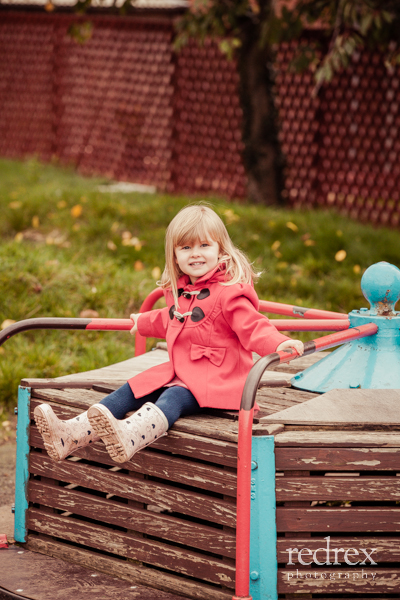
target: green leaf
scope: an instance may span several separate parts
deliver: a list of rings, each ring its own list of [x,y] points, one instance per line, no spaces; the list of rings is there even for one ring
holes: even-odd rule
[[[367,13],[362,17],[360,25],[360,29],[362,36],[366,36],[370,28],[373,21],[373,17],[372,13]]]

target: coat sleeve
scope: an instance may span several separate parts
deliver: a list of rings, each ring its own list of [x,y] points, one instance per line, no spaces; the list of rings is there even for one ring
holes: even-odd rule
[[[169,321],[168,307],[164,307],[166,308],[152,310],[142,313],[138,321],[138,332],[145,337],[165,338]]]
[[[227,288],[228,292],[222,302],[222,312],[225,319],[231,328],[237,335],[241,344],[246,350],[255,352],[262,356],[275,352],[279,344],[286,340],[290,340],[290,338],[280,333],[270,322],[268,318],[258,312],[258,307],[259,303],[257,295],[251,286],[241,284],[238,289],[232,291]]]

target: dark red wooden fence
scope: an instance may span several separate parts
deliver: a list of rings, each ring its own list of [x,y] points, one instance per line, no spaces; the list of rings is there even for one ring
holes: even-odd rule
[[[161,190],[179,193],[222,194],[232,198],[246,197],[246,178],[241,156],[242,149],[241,132],[242,115],[238,93],[239,79],[235,62],[228,61],[211,40],[203,48],[192,42],[176,55],[173,50],[173,23],[171,18],[116,17],[95,15],[85,18],[93,23],[93,35],[87,43],[79,44],[68,35],[69,26],[85,20],[73,14],[45,14],[23,11],[2,11],[0,22],[0,156],[17,158],[34,154],[46,161],[54,157],[75,165],[85,174],[103,174],[112,178],[156,185]],[[389,75],[379,56],[366,53],[357,56],[350,68],[313,96],[314,85],[311,73],[295,74],[287,67],[297,45],[293,43],[280,46],[276,62],[276,94],[281,142],[286,160],[284,195],[292,205],[304,207],[323,205],[335,207],[343,213],[361,220],[398,226],[400,218],[400,69]]]

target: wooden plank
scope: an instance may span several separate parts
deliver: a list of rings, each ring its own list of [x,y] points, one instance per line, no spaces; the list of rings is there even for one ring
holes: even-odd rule
[[[157,589],[175,593],[196,600],[232,600],[232,592],[210,585],[160,571],[156,569],[138,565],[92,551],[49,539],[30,535],[25,547],[33,551],[56,557],[75,564],[79,564],[87,568],[94,569],[130,582],[150,586]]]
[[[95,389],[95,386],[101,388],[108,385],[99,381],[98,382],[81,380],[75,381],[59,381],[56,379],[30,378],[26,378],[21,380],[20,386],[25,387],[29,387],[34,390],[39,389],[58,389],[56,390],[65,389]],[[117,389],[117,385],[112,389]],[[102,389],[96,391],[103,391]]]
[[[89,600],[118,600],[130,598],[138,600],[183,600],[182,596],[168,593],[139,585],[100,573],[94,570],[71,564],[65,561],[27,550],[17,546],[10,546],[7,551],[1,553],[0,588],[0,598],[29,598],[35,600]],[[1,588],[10,591],[12,595],[2,594]],[[15,596],[15,590],[22,590]]]
[[[320,394],[318,394],[311,392],[300,390],[293,388],[263,388],[257,392],[260,397],[272,402],[276,402],[283,401],[281,402],[289,401],[295,404],[303,403],[311,399],[316,398],[320,398]]]
[[[393,537],[370,537],[357,535],[353,535],[349,537],[331,535],[329,544],[330,548],[330,561],[335,562],[333,548],[343,548],[345,552],[349,548],[361,549],[363,548],[370,552],[373,548],[372,558],[380,565],[385,562],[396,563],[400,563],[400,541],[399,536]],[[277,553],[278,563],[282,564],[286,564],[290,561],[288,548],[306,548],[310,549],[313,553],[320,548],[326,549],[327,545],[327,538],[319,537],[290,537],[290,533],[288,537],[277,539]],[[326,551],[320,551],[315,557],[321,562],[326,560]],[[292,553],[292,562],[296,562],[299,555]],[[343,563],[343,552],[339,555]],[[305,559],[308,563],[311,559],[311,556]],[[358,559],[350,559],[354,561]]]
[[[84,411],[86,410],[106,396],[106,394],[85,389],[75,389],[35,389],[32,396],[43,401],[70,406],[71,407],[78,408]]]
[[[187,490],[182,490],[172,486],[145,480],[141,481],[133,478],[128,474],[111,472],[110,470],[94,466],[90,466],[66,460],[56,463],[46,455],[37,453],[30,453],[30,472],[39,475],[78,485],[85,488],[106,492],[125,498],[158,506],[162,509],[181,513],[235,528],[236,522],[236,513],[234,500],[223,500]]]
[[[355,501],[400,501],[400,487],[398,478],[394,477],[326,477],[280,477],[276,479],[276,500],[281,501],[306,500],[311,501],[315,500],[326,501],[342,500]]]
[[[400,447],[400,433],[393,432],[369,431],[370,432],[360,431],[298,431],[285,431],[275,436],[275,446],[300,447],[312,447],[316,446],[327,447]]]
[[[290,362],[291,363],[278,364],[269,369],[272,371],[279,372],[284,372],[292,374],[302,371],[311,366],[329,354],[329,352],[318,352],[307,356],[303,356]]]
[[[324,569],[299,569],[298,578],[296,570],[284,569],[278,569],[278,593],[311,593],[315,594],[324,593],[330,593],[357,594],[357,599],[359,593],[372,593],[391,594],[400,592],[400,568],[390,568],[386,569],[374,567],[368,568],[347,568],[334,569],[330,568]]]
[[[400,426],[400,390],[391,389],[377,390],[351,389],[335,389],[293,407],[288,408],[265,419],[265,421],[273,419],[275,423],[294,424],[324,424],[339,425],[347,423],[367,424],[392,425]]]
[[[232,442],[237,442],[238,430],[238,423],[226,419],[218,418],[206,415],[195,415],[193,416],[185,417],[178,419],[174,425],[174,430],[212,438]]]
[[[34,503],[70,512],[82,516],[95,519],[104,523],[115,525],[149,535],[185,545],[208,552],[235,559],[235,535],[212,527],[177,518],[169,515],[164,515],[142,509],[134,508],[115,500],[107,500],[97,496],[59,486],[52,486],[45,484],[41,481],[31,480],[29,484],[29,500]]]
[[[277,525],[277,531],[282,532],[359,532],[400,532],[400,508],[375,507],[362,508],[358,507],[344,508],[321,508],[317,507],[309,508],[293,508],[277,507],[276,515]]]
[[[31,507],[28,511],[28,529],[102,551],[144,562],[144,563],[192,577],[234,588],[235,571],[233,561],[229,564],[196,552],[152,540],[140,539],[131,534],[117,531],[99,525],[95,525],[71,518],[47,514]]]
[[[321,471],[332,470],[373,470],[377,471],[382,470],[398,470],[400,462],[400,448],[328,448],[324,447],[310,448],[302,448],[301,453],[297,448],[287,447],[276,447],[276,468],[278,471],[283,470],[317,470]]]
[[[218,493],[236,497],[236,474],[217,467],[212,467],[193,462],[177,457],[167,456],[156,451],[152,448],[147,448],[138,453],[127,463],[119,464],[122,468],[128,468],[133,471],[155,477]],[[117,465],[108,454],[103,443],[98,443],[76,451],[73,455],[90,460],[113,466]],[[36,427],[32,425],[30,437],[31,446],[44,449],[44,443]]]

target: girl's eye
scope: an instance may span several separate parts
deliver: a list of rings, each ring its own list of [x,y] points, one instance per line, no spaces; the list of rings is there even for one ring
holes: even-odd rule
[[[207,246],[210,244],[206,243],[202,243],[201,246]]]
[[[187,246],[182,247],[182,250],[187,250],[191,247]]]

